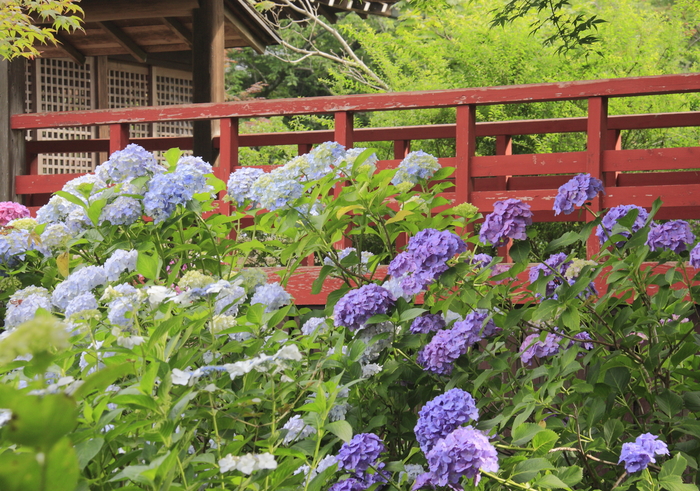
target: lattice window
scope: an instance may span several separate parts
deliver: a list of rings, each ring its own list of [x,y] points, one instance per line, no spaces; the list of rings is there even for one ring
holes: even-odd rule
[[[46,112],[88,110],[93,108],[92,85],[92,73],[93,59],[88,57],[84,65],[79,65],[67,59],[39,59],[35,61],[33,73],[28,73],[27,82],[33,82],[32,77],[36,77],[39,92],[36,96],[36,112]],[[94,168],[94,157],[92,153],[72,153],[68,154],[42,154],[38,156],[39,174],[55,174],[88,172]],[[93,130],[89,127],[74,127],[68,128],[38,130],[36,136],[38,140],[88,139],[93,137]],[[28,108],[32,106],[31,84],[28,84]]]
[[[155,105],[166,105],[187,104],[192,103],[192,74],[187,72],[172,70],[161,68],[154,68],[155,84]],[[182,121],[184,122],[171,122],[155,123],[155,129],[154,136],[162,137],[173,136],[192,136],[192,122]]]
[[[149,106],[149,75],[147,67],[113,62],[110,62],[109,75],[109,108],[120,108],[144,106]],[[134,138],[151,136],[151,124],[135,124],[130,126],[130,136]]]

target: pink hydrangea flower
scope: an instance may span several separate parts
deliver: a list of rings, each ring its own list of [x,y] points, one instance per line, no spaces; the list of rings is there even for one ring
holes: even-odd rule
[[[21,204],[9,201],[5,202],[0,202],[0,226],[5,226],[11,221],[17,219],[30,217],[30,210]]]

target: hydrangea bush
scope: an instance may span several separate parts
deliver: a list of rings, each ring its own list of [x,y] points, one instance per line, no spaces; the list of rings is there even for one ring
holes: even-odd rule
[[[0,203],[0,299],[3,330],[0,339],[0,490],[72,491],[103,490],[197,491],[209,489],[272,490],[545,489],[689,491],[696,488],[700,442],[700,338],[696,332],[700,250],[685,221],[654,222],[659,203],[649,210],[628,204],[591,217],[582,232],[568,232],[548,246],[547,253],[598,237],[601,253],[589,259],[558,252],[529,263],[530,206],[514,198],[499,202],[485,218],[470,204],[451,205],[445,194],[452,171],[427,154],[411,153],[397,169],[379,170],[372,150],[348,149],[330,141],[270,172],[244,167],[221,182],[206,162],[170,150],[163,166],[141,148],[131,145],[89,174],[70,182],[31,218],[20,204]],[[586,202],[605,190],[598,179],[581,174],[562,187],[554,203],[556,213],[588,212]],[[287,286],[310,257],[320,266],[310,294],[327,293],[327,305],[312,309],[291,296]],[[280,265],[274,272],[245,268],[248,256],[261,253],[276,257]],[[512,265],[484,253],[482,248],[511,243]],[[235,210],[230,217],[216,214],[215,194],[225,191]],[[383,249],[369,254],[355,238],[375,234]],[[483,219],[480,235],[458,234]]]

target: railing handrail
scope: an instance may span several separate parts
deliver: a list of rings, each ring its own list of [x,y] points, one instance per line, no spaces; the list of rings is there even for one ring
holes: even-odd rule
[[[19,114],[11,116],[11,127],[15,130],[134,123],[146,123],[170,121],[189,121],[231,118],[313,114],[328,114],[342,112],[382,111],[515,103],[526,103],[565,100],[577,100],[595,97],[621,97],[696,92],[700,92],[700,73],[682,74],[567,82],[428,91],[336,96],[290,99],[259,100],[164,106],[135,107],[122,109]]]

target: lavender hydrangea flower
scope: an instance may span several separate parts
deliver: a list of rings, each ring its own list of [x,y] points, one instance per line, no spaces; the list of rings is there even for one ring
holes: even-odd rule
[[[424,313],[424,314],[414,319],[410,327],[410,332],[415,334],[420,333],[424,333],[435,332],[445,328],[446,324],[444,319],[440,314],[436,314]]]
[[[250,301],[251,305],[258,304],[264,304],[266,307],[265,312],[271,312],[289,304],[293,300],[290,294],[277,282],[259,286],[256,290]]]
[[[105,262],[104,268],[108,281],[117,281],[122,273],[126,271],[134,271],[136,268],[136,264],[138,256],[138,252],[135,250],[126,251],[121,249],[117,249],[112,254]]]
[[[565,214],[571,214],[576,206],[582,206],[586,201],[594,198],[599,192],[604,194],[603,184],[601,180],[593,177],[589,174],[578,174],[559,188],[553,207],[556,216],[563,212]]]
[[[104,181],[110,181],[114,183],[121,183],[128,182],[138,177],[157,175],[166,171],[156,160],[153,154],[136,144],[129,144],[122,150],[115,152],[110,156],[109,160],[96,168],[95,172],[98,177]]]
[[[645,209],[635,205],[620,205],[610,209],[603,218],[600,225],[596,229],[596,234],[599,238],[601,244],[607,241],[613,234],[613,227],[619,220],[627,215],[631,210],[637,210],[638,214],[631,228],[631,233],[635,233],[643,227],[649,215]],[[630,232],[622,231],[615,234],[628,238],[631,236]],[[625,242],[616,242],[617,247],[621,247]]]
[[[142,214],[142,206],[140,201],[134,198],[125,196],[118,196],[115,200],[105,206],[100,215],[98,222],[101,224],[108,222],[113,225],[123,225],[128,226],[133,224],[141,218]]]
[[[246,200],[252,199],[251,192],[251,188],[253,184],[264,172],[262,169],[254,167],[244,167],[237,170],[230,175],[227,185],[227,192],[231,199],[239,205],[237,206],[242,206]]]
[[[494,211],[486,216],[480,231],[480,239],[482,243],[493,245],[498,247],[507,245],[510,239],[514,239],[523,240],[527,238],[525,228],[532,223],[532,213],[529,205],[517,199],[512,198],[494,203]]]
[[[470,426],[458,428],[443,439],[439,440],[426,456],[429,464],[432,483],[441,486],[456,485],[464,477],[474,479],[474,485],[477,485],[480,479],[480,471],[497,472],[499,468],[497,453],[495,448],[484,434]]]
[[[593,343],[591,342],[592,338],[588,332],[583,331],[583,332],[578,333],[573,336],[574,340],[570,340],[569,347],[571,347],[576,344],[579,344],[583,349],[591,351],[594,347]]]
[[[388,273],[395,277],[402,277],[401,286],[404,292],[413,295],[425,288],[450,267],[446,263],[457,254],[463,253],[467,248],[466,243],[458,236],[448,231],[440,231],[433,229],[424,229],[409,239],[407,250],[396,256],[389,265]]]
[[[394,301],[389,291],[375,284],[368,284],[347,293],[337,302],[334,308],[334,322],[336,327],[344,326],[353,331],[363,328],[365,323],[373,316],[379,314],[386,314],[393,305]]]
[[[567,255],[562,253],[552,255],[543,263],[531,267],[529,273],[529,280],[531,284],[535,283],[541,275],[545,277],[554,275],[557,273],[563,276],[568,268],[572,263],[572,261],[567,261]],[[545,297],[552,297],[557,287],[563,283],[562,278],[555,276],[547,283],[546,288]]]
[[[471,394],[459,388],[453,388],[425,404],[419,412],[419,417],[414,430],[416,437],[422,451],[426,454],[431,450],[437,441],[443,438],[468,421],[477,421],[479,416],[475,401]]]
[[[495,324],[493,319],[488,319],[488,312],[484,311],[472,311],[466,316],[464,320],[458,321],[453,325],[452,329],[462,337],[465,346],[470,346],[484,339],[493,335],[500,330]]]
[[[690,265],[696,269],[700,269],[700,243],[699,243],[691,250],[690,255]]]
[[[0,202],[0,227],[6,226],[10,221],[21,218],[28,218],[31,216],[28,208],[21,204],[9,201]]]
[[[695,241],[695,237],[690,228],[689,224],[683,220],[674,220],[653,226],[650,231],[646,243],[652,251],[667,249],[677,253],[687,250],[688,245]]]
[[[493,257],[487,254],[481,253],[483,254],[475,254],[469,261],[469,263],[474,265],[479,270],[483,269],[489,266],[493,260]]]
[[[468,346],[465,341],[463,331],[451,329],[447,330],[438,331],[428,344],[419,352],[416,360],[419,365],[423,366],[425,370],[441,375],[448,375],[452,372],[454,362],[461,356],[466,353]]]
[[[521,361],[526,365],[530,365],[533,358],[541,358],[553,355],[559,352],[561,345],[562,337],[552,333],[547,333],[544,340],[541,339],[540,333],[533,333],[526,337],[520,347]]]
[[[405,183],[409,183],[415,185],[422,181],[430,179],[440,168],[437,158],[420,150],[408,154],[399,165],[394,177],[391,182],[396,186]]]
[[[380,455],[386,448],[379,437],[372,433],[362,433],[354,436],[351,441],[343,444],[339,451],[337,456],[338,468],[361,474],[365,472],[370,466],[376,463]]]
[[[625,462],[625,470],[629,473],[635,473],[647,468],[648,464],[656,462],[655,455],[669,455],[668,446],[662,441],[658,440],[658,437],[649,433],[642,434],[633,442],[624,443],[623,445],[618,463]]]

